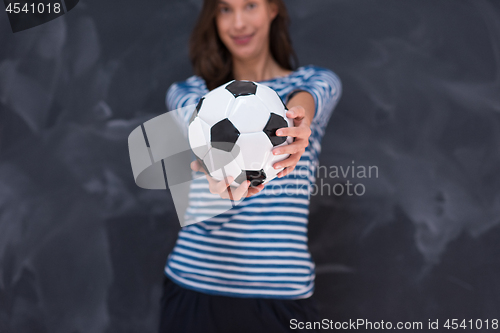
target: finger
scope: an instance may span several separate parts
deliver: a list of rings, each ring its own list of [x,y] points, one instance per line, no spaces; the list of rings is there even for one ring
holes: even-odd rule
[[[209,188],[210,192],[214,194],[218,194],[222,193],[227,186],[225,186],[225,183],[232,179],[224,179],[221,181],[215,179],[208,174],[206,174],[206,177],[209,183]]]
[[[305,109],[301,106],[294,106],[287,111],[286,115],[288,118],[292,118],[299,121],[303,119],[305,115]]]
[[[306,139],[310,136],[311,132],[310,128],[306,126],[297,126],[295,127],[287,127],[281,128],[276,131],[276,135],[279,136],[289,136],[293,137]]]
[[[281,161],[277,162],[273,165],[273,168],[276,170],[283,168],[290,167],[288,166],[296,165],[300,159],[301,158],[301,154],[292,154],[294,155],[290,155],[288,158]]]
[[[227,189],[233,181],[235,177],[229,176],[227,177],[221,181],[216,181],[212,178],[213,182],[212,191],[213,189],[214,193],[220,194],[227,190]]]
[[[280,178],[281,178],[287,175],[292,172],[295,168],[295,165],[294,165],[290,167],[288,167],[286,168],[279,173],[278,173],[277,177]]]
[[[276,156],[276,155],[291,154],[295,154],[299,153],[303,154],[307,145],[305,141],[306,140],[297,140],[290,144],[273,149],[272,153]]]
[[[261,191],[264,187],[264,185],[262,184],[255,187],[251,187],[248,189],[248,193],[247,193],[246,197],[249,197],[255,194],[256,194]]]
[[[219,193],[219,196],[223,199],[228,199],[232,200],[232,196],[230,196],[230,190],[228,187],[226,190],[221,193]]]
[[[203,174],[208,175],[208,174],[206,170],[202,165],[199,160],[194,160],[190,165],[191,169],[195,171],[205,173]]]
[[[205,174],[207,179],[209,183],[209,189],[210,193],[214,194],[218,194],[225,199],[230,198],[229,194],[227,191],[227,189],[234,180],[234,177],[229,176],[221,181],[216,180],[207,173],[205,169],[201,165],[201,163],[197,160],[191,162],[190,166],[192,170],[197,171],[201,171]]]
[[[200,165],[198,161],[196,160],[195,160],[191,162],[190,166],[193,171],[199,171]]]
[[[232,200],[238,201],[239,200],[247,194],[249,188],[250,182],[249,180],[242,182],[242,184],[235,189],[231,189],[232,194],[233,198]]]

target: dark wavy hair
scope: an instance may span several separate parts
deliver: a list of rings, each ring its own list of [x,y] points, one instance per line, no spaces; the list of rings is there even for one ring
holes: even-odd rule
[[[216,24],[216,17],[218,6],[218,0],[204,0],[202,9],[191,35],[189,44],[190,59],[195,73],[204,79],[209,90],[211,90],[225,83],[234,79],[232,68],[232,58],[231,54],[221,40],[218,34]],[[267,0],[277,5],[278,13],[271,24],[270,31],[270,52],[275,61],[284,69],[293,70],[296,68],[298,62],[296,54],[293,49],[288,29],[289,21],[289,17],[283,0]]]

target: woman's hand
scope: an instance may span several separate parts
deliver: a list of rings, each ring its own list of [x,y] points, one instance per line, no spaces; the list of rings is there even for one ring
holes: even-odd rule
[[[287,118],[293,118],[294,127],[282,128],[276,131],[276,136],[289,136],[294,137],[294,142],[288,145],[275,148],[273,151],[273,155],[287,154],[291,154],[287,159],[277,162],[273,166],[275,169],[286,168],[277,174],[279,178],[286,176],[295,169],[296,164],[297,164],[309,143],[309,138],[311,134],[310,123],[310,119],[312,119],[312,115],[307,112],[305,108],[299,105],[295,105],[288,110],[286,114]],[[309,95],[312,101],[312,96],[305,92],[303,93]]]
[[[210,176],[197,160],[195,160],[190,165],[192,170],[204,172],[209,183],[209,189],[212,194],[216,194],[220,195],[224,199],[229,199],[234,201],[238,201],[245,197],[249,197],[261,191],[265,187],[262,184],[255,187],[249,187],[250,183],[248,180],[244,182],[238,187],[234,187],[229,185],[234,181],[234,178],[230,176],[221,181],[216,180]]]

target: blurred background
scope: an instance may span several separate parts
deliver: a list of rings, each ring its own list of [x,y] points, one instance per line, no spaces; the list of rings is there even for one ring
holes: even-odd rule
[[[417,321],[456,319],[500,319],[500,0],[288,0],[292,38],[301,65],[313,64],[331,69],[342,79],[344,93],[327,127],[320,164],[327,167],[377,166],[378,178],[321,177],[316,180],[325,184],[364,184],[364,195],[328,194],[312,196],[309,232],[310,249],[317,266],[316,291],[322,317],[334,320]],[[169,191],[142,190],[135,185],[128,155],[127,137],[132,130],[146,120],[166,112],[165,94],[170,84],[192,75],[187,46],[189,35],[201,6],[201,1],[114,1],[81,0],[71,12],[46,24],[13,35],[6,14],[0,14],[0,333],[108,333],[157,332],[163,267],[180,229]]]

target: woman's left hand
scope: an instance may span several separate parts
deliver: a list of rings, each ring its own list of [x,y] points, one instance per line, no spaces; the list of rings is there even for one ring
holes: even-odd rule
[[[310,124],[306,116],[305,110],[300,104],[292,107],[287,111],[286,116],[293,119],[294,127],[279,128],[276,132],[276,136],[289,136],[294,137],[294,141],[291,144],[275,148],[273,151],[273,155],[290,154],[288,158],[278,162],[273,165],[274,169],[279,169],[285,167],[285,169],[278,173],[278,177],[280,178],[285,176],[292,172],[297,164],[309,143],[309,138],[311,134]]]

